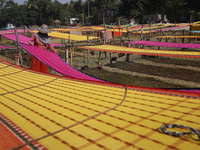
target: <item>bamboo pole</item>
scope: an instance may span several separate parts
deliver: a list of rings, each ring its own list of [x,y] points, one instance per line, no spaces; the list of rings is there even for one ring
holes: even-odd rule
[[[2,45],[2,35],[0,35],[0,41]]]
[[[140,40],[143,40],[143,25],[142,23],[140,35]]]
[[[150,21],[150,28],[149,37],[149,41],[151,41],[152,34],[151,29],[152,25]]]
[[[129,63],[130,59],[130,54],[127,53],[126,56],[126,61],[128,61]],[[130,44],[128,44],[128,47],[130,47]]]
[[[183,29],[182,34],[183,32],[183,37],[185,34],[185,29]],[[182,43],[184,43],[184,38],[182,38]]]
[[[65,56],[65,60],[67,64],[68,62],[68,56],[69,58],[68,53],[68,46],[66,44]]]
[[[21,65],[22,67],[23,63],[22,52],[21,48],[19,48],[18,43],[19,43],[19,39],[16,27],[15,26],[14,30],[16,38],[16,43],[18,51],[19,49],[19,54],[17,55],[19,55],[18,59],[20,60],[17,60],[16,65]],[[19,62],[20,62],[20,63],[19,64]]]
[[[102,51],[100,51],[99,54],[98,63],[98,67],[102,66],[101,65],[101,57]]]
[[[112,52],[110,52],[110,64],[112,64]]]
[[[90,55],[89,54],[90,50],[88,48],[87,50],[87,63],[89,63],[90,59]],[[87,45],[89,45],[89,35],[87,35]]]
[[[112,64],[112,52],[110,52],[110,64]],[[112,40],[110,44],[111,45],[113,45],[114,44]]]
[[[160,38],[159,41],[160,43],[162,40],[162,38]],[[158,51],[160,48],[160,46],[158,46]]]
[[[70,35],[69,37],[69,45],[70,57],[70,64],[72,67],[72,60],[73,58],[72,53],[71,40]]]
[[[70,58],[71,62],[71,66],[73,66],[73,62],[74,54],[74,47],[71,47],[71,58],[70,56],[71,60]]]
[[[69,58],[68,60],[69,56],[69,52],[71,43],[70,35],[69,34],[68,39],[69,46],[66,45],[65,55],[65,59],[66,63],[69,63]]]

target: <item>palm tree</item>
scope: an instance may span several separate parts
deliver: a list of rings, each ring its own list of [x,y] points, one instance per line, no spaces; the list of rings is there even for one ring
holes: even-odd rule
[[[3,7],[6,1],[7,0],[0,0],[0,16],[1,14],[1,10]]]
[[[37,5],[37,0],[29,0],[24,2],[25,6],[27,6],[28,9],[39,9]]]
[[[58,8],[57,5],[53,4],[56,3],[51,1],[47,4],[46,9],[47,15],[48,13],[50,17],[53,21],[54,20],[53,15],[53,14],[58,12]]]

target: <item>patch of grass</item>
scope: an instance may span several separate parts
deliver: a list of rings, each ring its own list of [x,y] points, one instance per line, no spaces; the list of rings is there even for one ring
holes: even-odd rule
[[[168,64],[172,64],[186,66],[200,67],[200,61],[198,60],[192,59],[194,60],[190,59],[179,59],[173,58],[161,57],[157,57],[159,58],[154,59],[156,58],[144,58],[144,59],[154,62]]]
[[[109,71],[103,69],[93,68],[87,68],[81,71],[87,74],[96,78],[98,78],[102,80],[107,81],[114,83],[122,84],[127,85],[125,84],[136,86],[146,87],[161,88],[186,88],[185,86],[177,85],[164,82],[157,80],[153,78],[147,77],[142,77],[129,75],[125,74],[109,72]]]
[[[177,68],[173,68],[157,66],[147,65],[149,64],[143,64],[131,62],[127,62],[123,61],[125,62],[118,62],[111,65],[107,65],[114,68],[118,68],[122,70],[130,71],[147,74],[152,75],[160,76],[170,78],[185,80],[187,81],[200,82],[200,72],[198,71],[189,70],[185,69]]]

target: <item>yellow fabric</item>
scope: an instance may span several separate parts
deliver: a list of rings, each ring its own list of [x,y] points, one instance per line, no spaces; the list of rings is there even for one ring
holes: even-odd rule
[[[163,124],[180,124],[200,129],[200,121],[199,117],[200,111],[200,103],[199,99],[192,98],[181,96],[176,96],[164,94],[160,94],[153,90],[129,88],[125,99],[121,105],[114,109],[104,114],[99,115],[84,122],[76,125],[68,129],[38,141],[41,144],[49,150],[86,149],[84,150],[117,149],[140,149],[149,150],[156,149],[160,150],[173,149],[178,149],[182,150],[189,149],[199,149],[200,143],[191,139],[187,136],[183,137],[174,137],[160,133],[156,130]],[[1,69],[0,80],[0,113],[7,117],[28,134],[35,139],[70,126],[94,115],[112,108],[121,102],[124,97],[125,88],[115,85],[110,85],[78,81],[66,78],[36,73],[11,66],[3,67],[7,65],[0,62]]]
[[[200,22],[200,21],[196,21],[198,22],[193,22],[193,24],[199,24]]]
[[[73,29],[66,29],[58,28],[50,29],[53,31],[64,31],[62,32],[69,31],[93,31],[104,30],[104,27],[98,27],[93,26],[89,27],[80,27]],[[139,32],[140,34],[142,32],[140,31],[137,30],[141,30],[141,28],[133,29],[130,29],[134,27],[134,26],[129,27],[129,25],[127,28],[119,29],[121,30],[117,29],[112,29],[106,28],[106,31],[120,32],[125,33],[128,31],[130,32],[137,31]],[[142,28],[144,30],[159,29],[171,26],[175,26],[174,25],[168,24],[162,24],[160,25],[153,25],[150,27],[146,27]],[[151,31],[142,31],[143,34],[144,33],[148,33]],[[139,25],[134,25],[137,26]]]
[[[154,54],[167,55],[165,54],[170,55],[177,55],[194,56],[200,56],[200,52],[188,51],[182,51],[166,50],[159,50],[147,49],[133,48],[120,46],[108,45],[98,45],[96,46],[80,46],[80,48],[89,49],[97,50],[102,51],[109,51],[129,53],[139,53]]]
[[[125,29],[106,29],[106,31],[108,31],[121,32],[126,33],[128,31]]]
[[[101,39],[98,37],[90,36],[86,37],[88,36],[79,35],[71,34],[56,32],[52,32],[47,34],[51,37],[59,38],[64,39],[70,40],[69,39],[73,41],[87,41],[89,39],[90,40]],[[36,33],[39,31],[33,30],[29,30],[29,32]]]
[[[64,32],[69,31],[98,31],[98,29],[50,29],[53,31],[60,31]],[[102,30],[102,29],[101,28],[101,30]]]
[[[198,24],[193,24],[195,25],[191,25],[190,28],[191,31],[200,31],[200,25]],[[200,36],[200,33],[190,33],[191,36]]]
[[[200,38],[200,36],[156,36],[158,37],[153,37],[156,38]]]

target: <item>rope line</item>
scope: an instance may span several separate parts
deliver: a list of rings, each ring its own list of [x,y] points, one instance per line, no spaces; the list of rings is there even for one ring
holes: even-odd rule
[[[73,124],[62,129],[51,133],[36,139],[30,141],[24,144],[10,149],[11,150],[17,150],[25,146],[32,144],[32,143],[48,137],[55,134],[68,129],[75,126],[80,124],[84,122],[94,118],[100,115],[108,112],[116,108],[122,104],[126,98],[127,93],[128,85],[126,85],[123,99],[119,102],[121,103],[119,103],[113,107],[104,111],[89,117],[83,120]]]
[[[6,66],[0,68],[1,69],[8,68],[6,67],[13,66],[13,64],[9,64],[9,65],[6,64]],[[6,63],[1,63],[1,64],[5,64]],[[4,62],[2,61],[0,61],[0,62]]]
[[[162,133],[170,135],[176,137],[180,137],[186,135],[193,134],[197,134],[198,138],[199,139],[194,139],[193,137],[193,140],[200,141],[200,130],[195,129],[184,125],[174,124],[168,124],[166,125],[162,125],[160,128],[160,129]],[[167,128],[185,128],[190,130],[190,132],[172,132],[167,130]]]
[[[18,90],[8,92],[0,94],[1,95],[3,95],[16,92],[25,90],[29,89],[34,88],[48,84],[64,76],[59,76],[55,78],[54,79],[49,81],[42,84],[39,84],[35,86],[33,86],[26,88]]]

